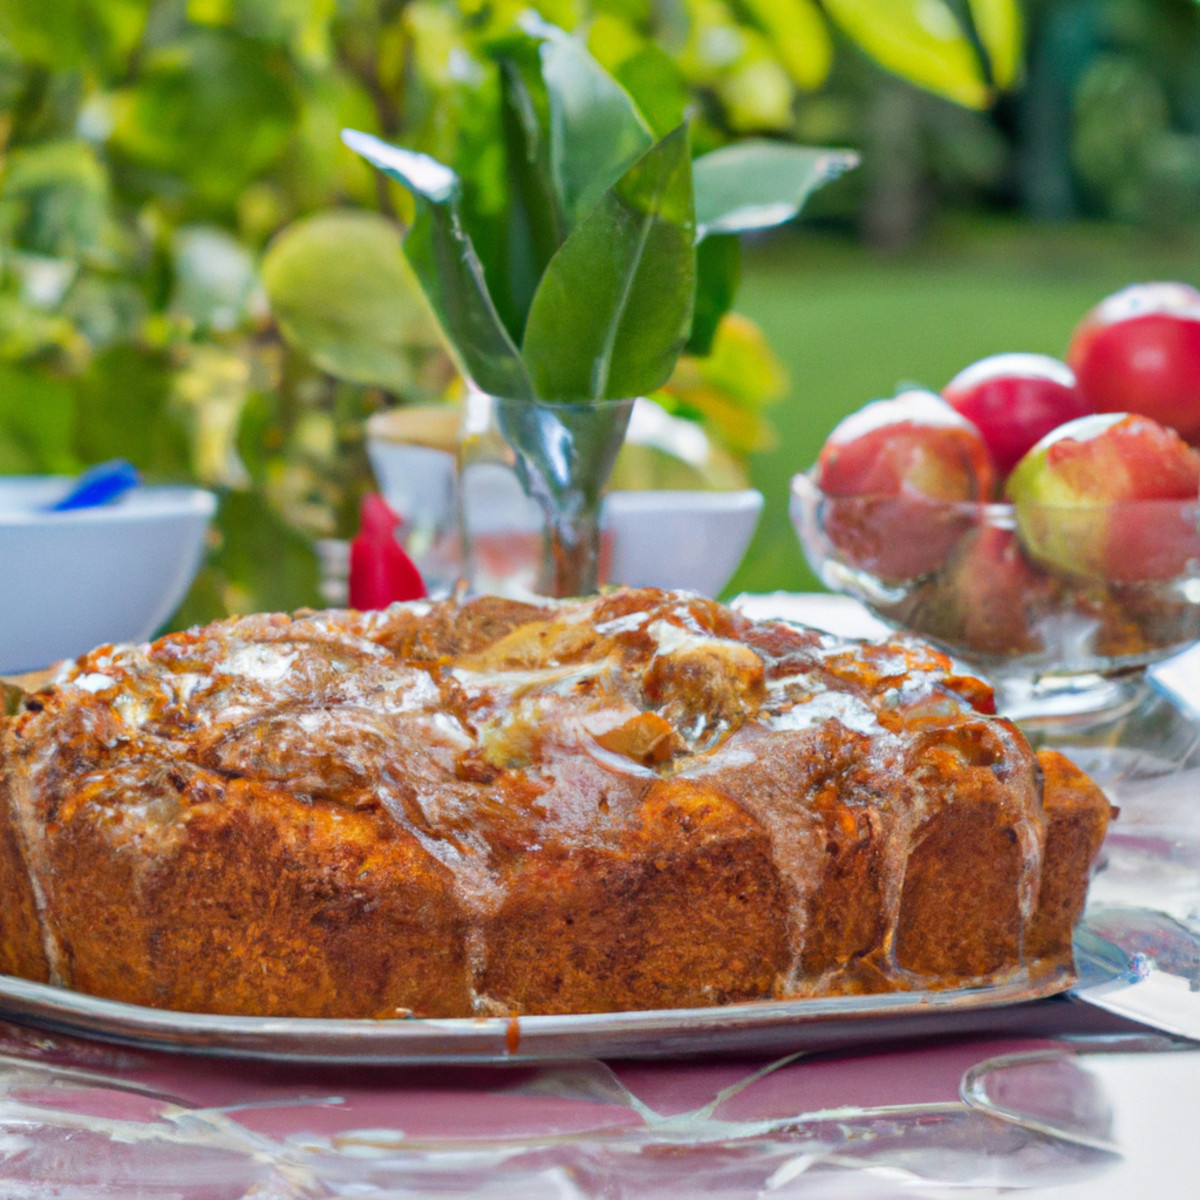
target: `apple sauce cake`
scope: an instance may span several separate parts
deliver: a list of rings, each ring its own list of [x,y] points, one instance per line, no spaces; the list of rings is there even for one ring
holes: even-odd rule
[[[746,1000],[969,986],[1070,975],[1072,930],[1111,810],[1101,791],[1064,758],[1034,751],[1011,721],[994,716],[990,688],[916,640],[863,644],[783,623],[759,622],[694,595],[625,588],[589,600],[532,605],[493,598],[395,605],[380,612],[331,611],[237,617],[139,646],[104,646],[61,669],[49,685],[17,696],[0,727],[0,971],[134,1004],[210,1013],[371,1018],[591,1012],[715,1005]]]

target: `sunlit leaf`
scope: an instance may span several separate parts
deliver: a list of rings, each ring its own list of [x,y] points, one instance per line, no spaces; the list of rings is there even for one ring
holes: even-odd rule
[[[730,128],[739,134],[777,131],[783,133],[791,129],[794,119],[794,85],[769,45],[759,34],[753,33],[754,48],[735,67],[721,76],[715,89],[724,106],[726,120]]]
[[[336,13],[336,0],[187,0],[187,19],[199,24],[231,27],[248,37],[289,48],[299,60],[311,66],[323,66],[328,60],[330,52],[330,24]]]
[[[67,318],[59,313],[51,313],[11,295],[0,294],[0,358],[12,361],[27,359],[51,350],[74,356],[85,355],[88,348],[85,341]]]
[[[647,43],[642,31],[649,25],[651,17],[646,5],[635,6],[622,4],[619,0],[614,4],[593,0],[591,14],[583,33],[588,51],[609,73],[615,75],[620,64],[641,49]],[[641,12],[632,11],[636,7],[641,7]]]
[[[456,60],[462,49],[462,28],[452,6],[440,3],[410,2],[403,6],[402,26],[408,35],[405,50],[406,55],[415,65],[423,84],[440,90],[451,87],[457,77],[469,69],[467,63]]]
[[[273,314],[286,338],[322,369],[343,379],[382,386],[403,393],[413,388],[422,360],[440,351],[440,337],[416,279],[402,252],[400,231],[379,214],[354,210],[336,210],[307,217],[291,225],[273,241],[262,262],[262,279]]]
[[[683,69],[694,86],[711,87],[737,66],[745,54],[746,44],[746,30],[738,24],[728,5],[720,0],[688,0],[687,40],[679,53],[679,60]]]
[[[466,374],[483,390],[499,396],[532,397],[532,387],[518,352],[499,317],[487,289],[482,267],[459,215],[460,183],[454,171],[429,157],[391,146],[369,134],[349,130],[342,132],[345,143],[386,174],[402,183],[416,198],[416,219],[404,242],[404,250]]]
[[[805,90],[813,90],[820,86],[828,76],[833,60],[833,44],[825,19],[813,0],[743,0],[741,5],[772,43],[782,64],[794,82]]]
[[[811,192],[857,164],[858,156],[851,152],[797,146],[784,143],[749,139],[727,146],[695,160],[694,168],[697,238],[716,233],[730,233],[770,227],[791,219],[799,213]]]
[[[550,102],[550,155],[553,174],[569,223],[574,224],[583,218],[634,161],[654,143],[654,136],[629,96],[595,60],[579,40],[534,17],[526,17],[525,30],[541,40],[542,71]]]
[[[1012,88],[1018,81],[1022,66],[1024,30],[1021,7],[1017,0],[969,0],[970,13],[979,39],[987,54],[994,84],[1002,90]]]
[[[246,473],[236,454],[237,432],[242,410],[251,389],[251,364],[243,354],[216,344],[198,343],[189,347],[183,366],[173,376],[170,406],[189,431],[192,473],[201,481],[209,485],[239,486],[245,481]]]
[[[648,42],[637,51],[623,60],[614,72],[615,79],[630,93],[654,134],[661,138],[685,120],[692,99],[687,80],[675,59],[658,45]]]
[[[695,269],[692,185],[686,126],[678,128],[635,163],[567,239],[550,264],[535,295],[527,325],[523,353],[539,397],[546,399],[616,398],[639,395],[660,385],[668,376],[690,328],[695,286]]]
[[[822,0],[827,13],[861,48],[887,69],[925,89],[972,108],[984,108],[992,99],[991,90],[983,76],[977,53],[946,0],[890,0],[885,4],[875,0]]]

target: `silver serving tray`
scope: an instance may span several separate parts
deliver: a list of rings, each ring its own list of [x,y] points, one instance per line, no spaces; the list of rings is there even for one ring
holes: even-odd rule
[[[657,1058],[756,1053],[775,1054],[913,1037],[988,1032],[1046,1035],[1094,1029],[1098,1011],[1056,996],[1071,984],[1066,975],[1032,984],[1023,980],[983,988],[734,1004],[721,1007],[596,1014],[534,1015],[517,1018],[364,1020],[358,1019],[272,1018],[185,1013],[126,1004],[0,974],[0,1018],[53,1031],[144,1048],[197,1054],[325,1063],[402,1064],[530,1063],[590,1058]]]

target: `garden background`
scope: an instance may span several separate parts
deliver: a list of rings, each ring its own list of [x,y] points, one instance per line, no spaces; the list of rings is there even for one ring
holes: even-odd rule
[[[705,424],[768,499],[761,530],[731,591],[815,587],[786,520],[787,478],[808,465],[837,418],[905,382],[940,388],[961,367],[986,354],[1017,349],[1061,355],[1077,319],[1102,296],[1135,279],[1200,280],[1200,9],[1194,0],[612,0],[530,4],[375,0],[0,0],[0,473],[71,472],[115,455],[131,458],[148,478],[200,481],[222,495],[208,562],[173,626],[235,612],[319,603],[316,539],[351,535],[362,491],[373,487],[363,448],[364,420],[375,411],[454,396],[455,378],[399,250],[407,198],[342,147],[338,130],[352,125],[448,160],[473,144],[482,156],[495,97],[486,48],[526,6],[580,35],[657,122],[689,114],[696,152],[751,135],[859,150],[863,165],[814,196],[800,222],[744,245],[738,308],[754,325],[737,327],[725,361],[692,362],[663,402]]]

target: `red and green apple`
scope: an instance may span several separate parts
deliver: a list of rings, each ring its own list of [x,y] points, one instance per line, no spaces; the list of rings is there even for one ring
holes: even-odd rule
[[[1197,528],[1197,502],[1200,497],[1200,456],[1172,430],[1140,414],[1105,413],[1077,419],[1048,434],[1022,459],[1008,480],[1007,495],[1014,505],[1017,526],[1023,546],[1032,559],[1057,573],[1120,582],[1172,579],[1200,562],[1200,532]]]
[[[935,393],[913,388],[889,400],[874,401],[843,420],[831,433],[814,468],[814,481],[825,494],[825,531],[845,560],[886,580],[906,580],[928,574],[943,564],[967,528],[974,524],[973,503],[990,499],[995,479],[988,450],[978,430]]]

